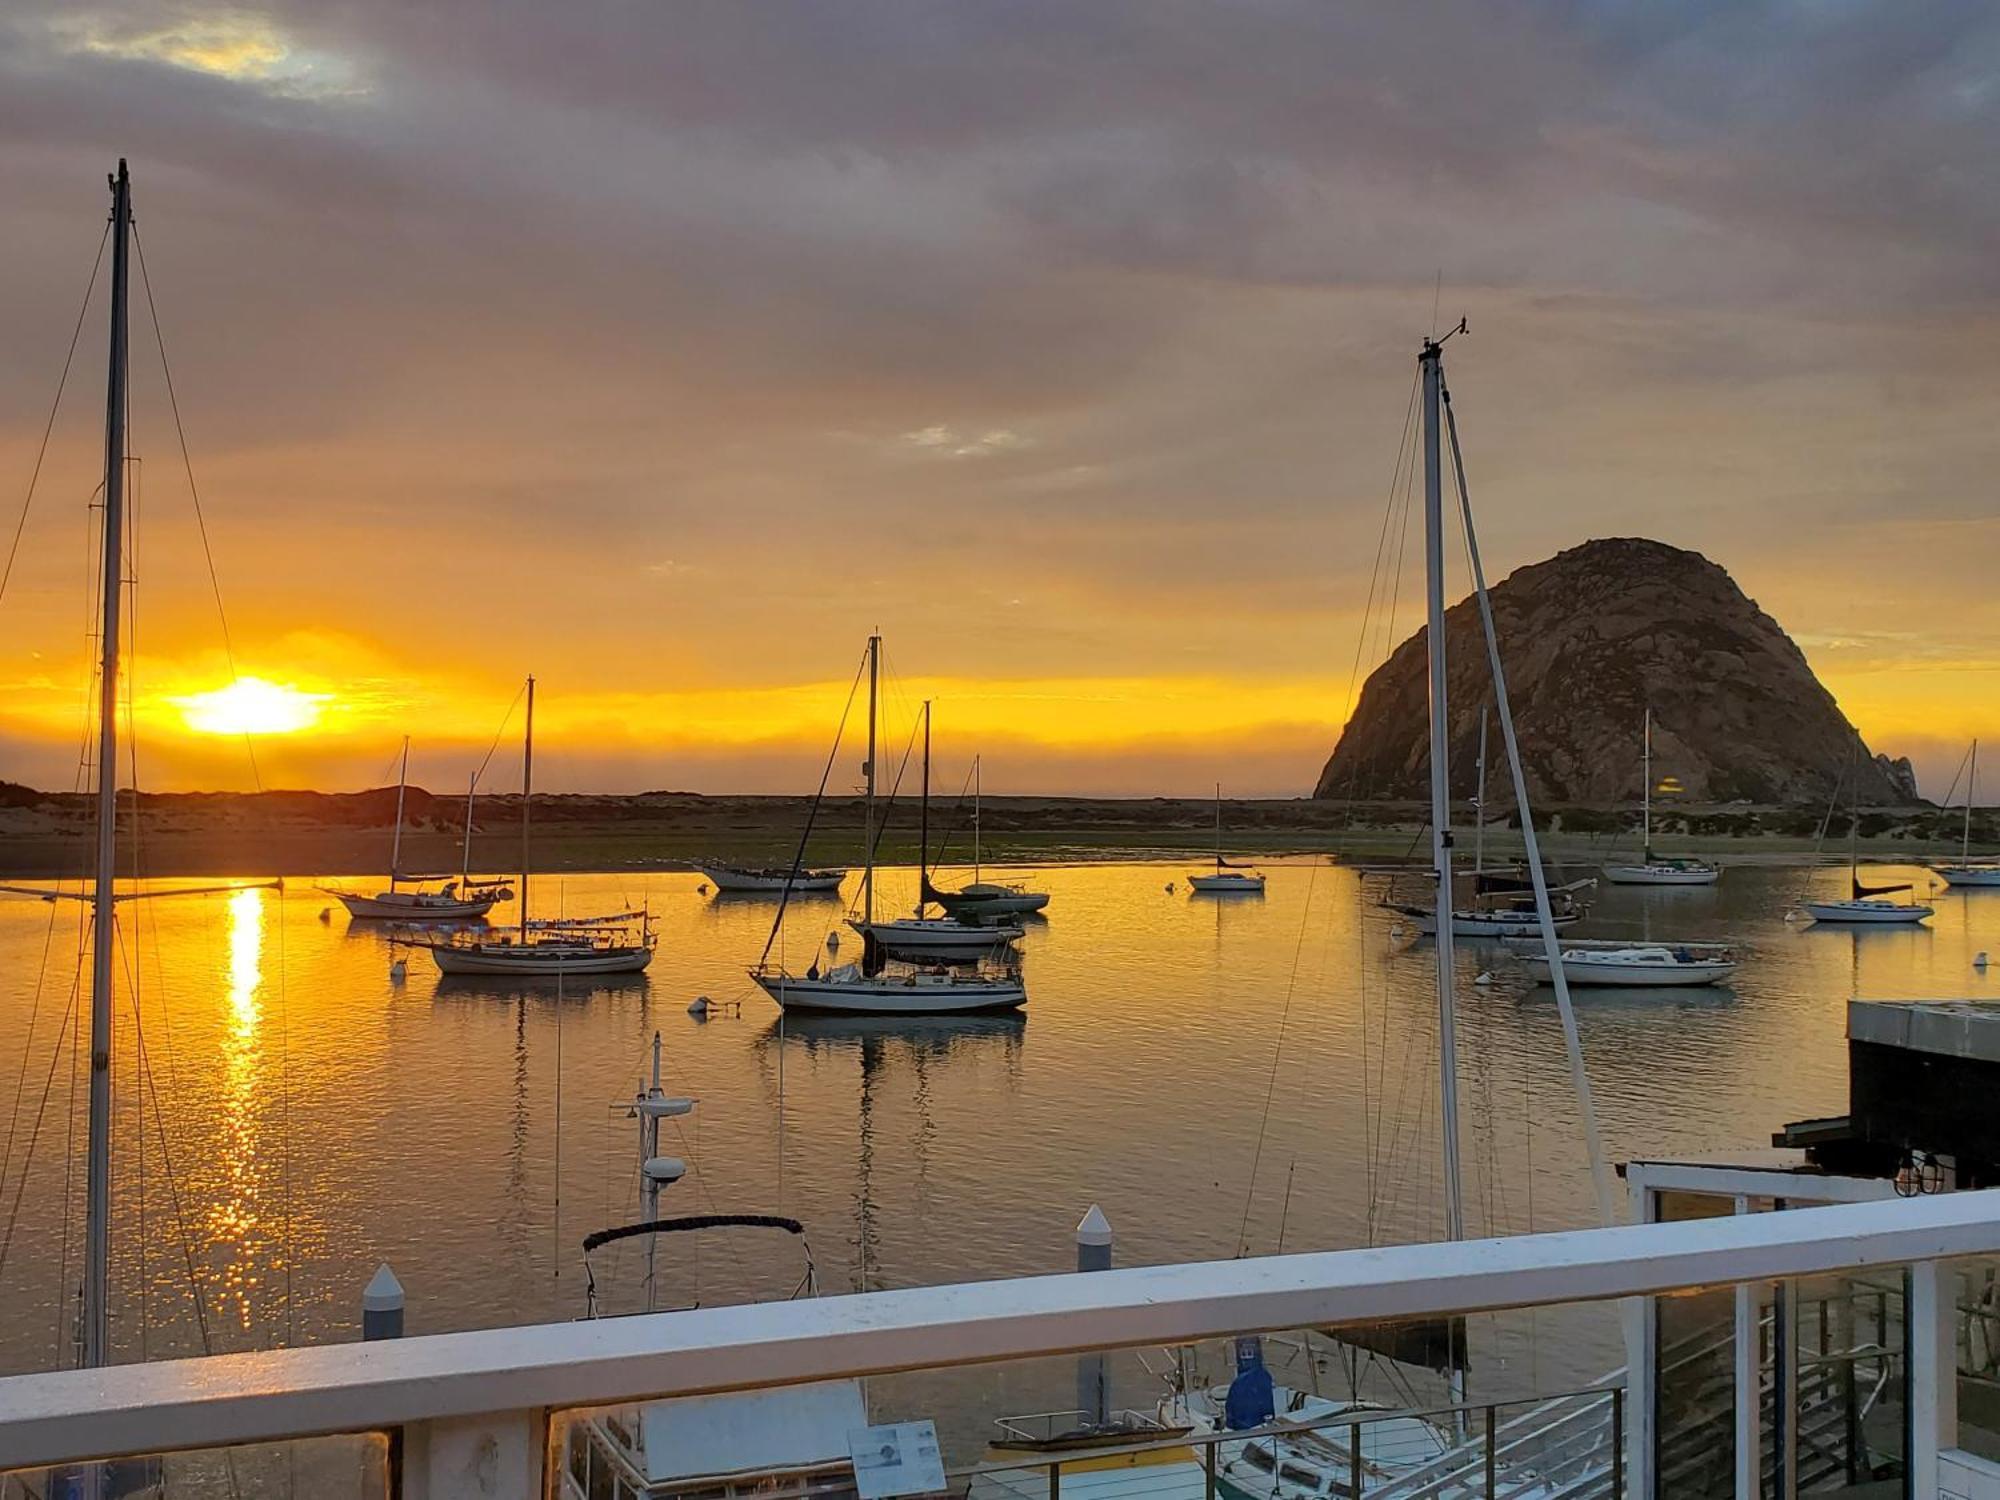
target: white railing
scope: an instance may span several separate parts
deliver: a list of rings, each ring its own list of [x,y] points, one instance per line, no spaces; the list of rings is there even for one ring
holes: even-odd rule
[[[518,1458],[519,1494],[538,1494],[551,1410],[1201,1339],[1225,1335],[1571,1303],[2000,1253],[2000,1190],[1665,1224],[1074,1274],[234,1355],[0,1378],[0,1469],[399,1428],[407,1440],[409,1494],[449,1493],[423,1479],[426,1452],[454,1450],[474,1435]]]

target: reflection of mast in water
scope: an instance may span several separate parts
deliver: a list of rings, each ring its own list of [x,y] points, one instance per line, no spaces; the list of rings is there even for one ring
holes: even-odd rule
[[[873,1130],[873,1103],[876,1078],[881,1068],[883,1051],[881,1037],[872,1035],[862,1037],[860,1048],[860,1081],[858,1115],[858,1146],[856,1188],[854,1196],[856,1219],[857,1288],[867,1292],[874,1284],[879,1262],[879,1245],[876,1237],[872,1175],[874,1151]]]
[[[514,1046],[513,1104],[507,1156],[507,1186],[502,1236],[513,1245],[524,1245],[526,1238],[523,1218],[526,1202],[527,1180],[526,1152],[529,1138],[529,1081],[526,995],[516,998],[516,1020]]]

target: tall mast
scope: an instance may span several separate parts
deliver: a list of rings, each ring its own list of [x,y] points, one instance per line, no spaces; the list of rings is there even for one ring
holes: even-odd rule
[[[104,479],[96,868],[93,898],[93,945],[86,1230],[80,1362],[86,1368],[108,1363],[108,1267],[113,953],[115,912],[116,808],[118,752],[117,723],[128,349],[127,328],[128,248],[131,220],[130,182],[126,161],[121,158],[111,184],[113,241]]]
[[[926,887],[928,883],[928,802],[930,778],[931,743],[931,700],[924,700],[924,740],[920,806],[919,897],[915,915],[922,918],[926,904]]]
[[[1483,872],[1483,846],[1487,757],[1488,713],[1482,708],[1477,763],[1477,781],[1475,807],[1475,874]]]
[[[1444,531],[1442,519],[1440,393],[1441,381],[1441,347],[1427,338],[1419,358],[1422,382],[1427,594],[1427,645],[1429,668],[1429,747],[1436,906],[1436,978],[1439,1012],[1441,1130],[1446,1199],[1446,1232],[1450,1240],[1464,1239],[1463,1192],[1460,1164],[1457,1096],[1452,901],[1452,837],[1449,786],[1447,664],[1444,631]]]
[[[1219,780],[1215,786],[1214,831],[1215,837],[1215,866],[1218,871],[1223,868],[1221,811],[1222,807],[1221,786]]]
[[[520,893],[520,928],[522,939],[526,940],[529,924],[529,879],[532,791],[533,734],[535,679],[531,674],[526,680],[526,708],[523,769],[521,874]]]
[[[1650,841],[1650,797],[1653,780],[1651,772],[1651,713],[1649,704],[1645,711],[1643,734],[1642,765],[1642,828],[1643,862],[1649,864],[1654,861]]]
[[[973,769],[974,785],[974,818],[973,829],[974,851],[974,866],[973,877],[975,885],[981,881],[981,757],[976,755]]]
[[[393,892],[398,881],[400,868],[400,845],[403,826],[410,743],[410,737],[405,735],[403,742],[392,850],[390,885]]]
[[[462,841],[462,859],[461,888],[469,883],[470,861],[470,839],[473,827],[474,803],[478,774],[475,770],[469,778],[466,808]]]
[[[874,844],[874,821],[876,786],[877,732],[877,710],[880,636],[872,633],[868,642],[869,680],[868,753],[865,765],[866,785],[864,808],[864,843],[863,918],[864,926],[872,926],[873,918],[875,849]]]
[[[1962,861],[1970,861],[1970,823],[1976,790],[1977,760],[1978,740],[1974,738],[1971,745],[1970,763],[1965,808],[1962,842]]]

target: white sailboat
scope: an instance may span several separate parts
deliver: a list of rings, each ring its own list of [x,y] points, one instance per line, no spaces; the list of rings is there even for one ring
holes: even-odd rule
[[[1214,867],[1212,872],[1187,875],[1190,892],[1202,894],[1263,894],[1267,878],[1254,868],[1231,866],[1222,853],[1222,808],[1221,785],[1218,781],[1215,790],[1215,838]]]
[[[796,871],[783,867],[747,867],[717,863],[696,866],[718,892],[728,894],[784,894],[827,893],[837,891],[849,872],[843,868],[807,869]]]
[[[510,977],[520,979],[557,979],[575,976],[638,974],[650,964],[657,942],[649,912],[639,910],[590,917],[529,920],[528,911],[533,780],[533,733],[535,678],[527,678],[522,801],[522,863],[519,886],[521,920],[516,929],[496,935],[460,932],[438,937],[398,937],[397,942],[427,949],[441,974],[449,976]]]
[[[402,748],[390,866],[389,889],[366,895],[329,887],[320,888],[337,898],[354,919],[434,922],[482,920],[500,901],[512,899],[513,891],[503,881],[475,882],[468,875],[473,803],[469,788],[462,846],[464,865],[458,878],[410,876],[402,873],[400,855],[408,777],[410,738],[405,735]],[[439,880],[448,882],[439,889],[424,889]]]
[[[1605,866],[1603,877],[1612,884],[1648,886],[1703,886],[1716,884],[1720,874],[1718,867],[1698,859],[1670,858],[1656,855],[1651,845],[1650,820],[1650,799],[1653,788],[1652,763],[1652,712],[1648,705],[1644,719],[1642,765],[1642,861],[1637,865]]]
[[[1730,945],[1704,942],[1638,943],[1609,940],[1564,943],[1559,960],[1565,977],[1571,986],[1659,988],[1709,986],[1725,983],[1739,967],[1736,952]],[[1523,963],[1538,984],[1552,984],[1553,965],[1544,953],[1526,956]]]
[[[924,888],[927,898],[954,916],[965,915],[977,918],[1024,915],[1040,911],[1049,904],[1049,893],[1028,890],[1024,885],[994,882],[983,879],[981,867],[981,758],[975,757],[973,765],[973,880],[954,892],[930,884],[927,871],[924,876]]]
[[[1908,882],[1865,884],[1858,877],[1858,835],[1860,815],[1857,799],[1851,810],[1849,878],[1850,892],[1849,898],[1803,902],[1804,911],[1817,923],[1842,924],[1903,925],[1920,923],[1934,914],[1933,907],[1913,900],[1900,902],[1883,898],[1902,893],[1914,893],[1914,886]]]
[[[1965,888],[2000,887],[2000,859],[1986,858],[1975,860],[1970,851],[1971,818],[1976,791],[1977,757],[1978,742],[1975,738],[1971,744],[1968,782],[1964,810],[1961,856],[1957,864],[1934,866],[1935,871],[1952,886]]]
[[[897,962],[881,938],[883,929],[896,928],[907,939],[914,922],[875,921],[875,822],[880,636],[870,635],[867,650],[868,700],[868,745],[864,805],[864,863],[860,918],[851,925],[864,936],[861,961],[834,965],[822,974],[816,958],[801,977],[768,959],[785,912],[781,905],[760,963],[748,972],[751,979],[784,1010],[862,1014],[927,1015],[1009,1010],[1026,1004],[1026,990],[1017,964],[1002,957],[1011,936],[979,938],[982,930],[955,922],[950,925],[983,945],[974,952],[987,955],[977,967],[964,968],[942,961],[944,954],[930,955],[939,961],[928,963]],[[1018,927],[1003,930],[1019,937]]]

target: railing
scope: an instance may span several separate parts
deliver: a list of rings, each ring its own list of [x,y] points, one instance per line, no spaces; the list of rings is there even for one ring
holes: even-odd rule
[[[1241,1333],[1441,1317],[1934,1262],[2000,1252],[2000,1194],[1979,1192],[1557,1234],[1119,1270],[257,1353],[0,1379],[0,1467],[14,1470],[331,1435],[390,1434],[403,1492],[442,1500],[462,1494],[551,1494],[550,1435],[564,1410],[1116,1349],[1171,1345]],[[1949,1316],[1936,1331],[1921,1317],[1912,1324],[1920,1362],[1926,1341],[1942,1342],[1950,1369]]]

